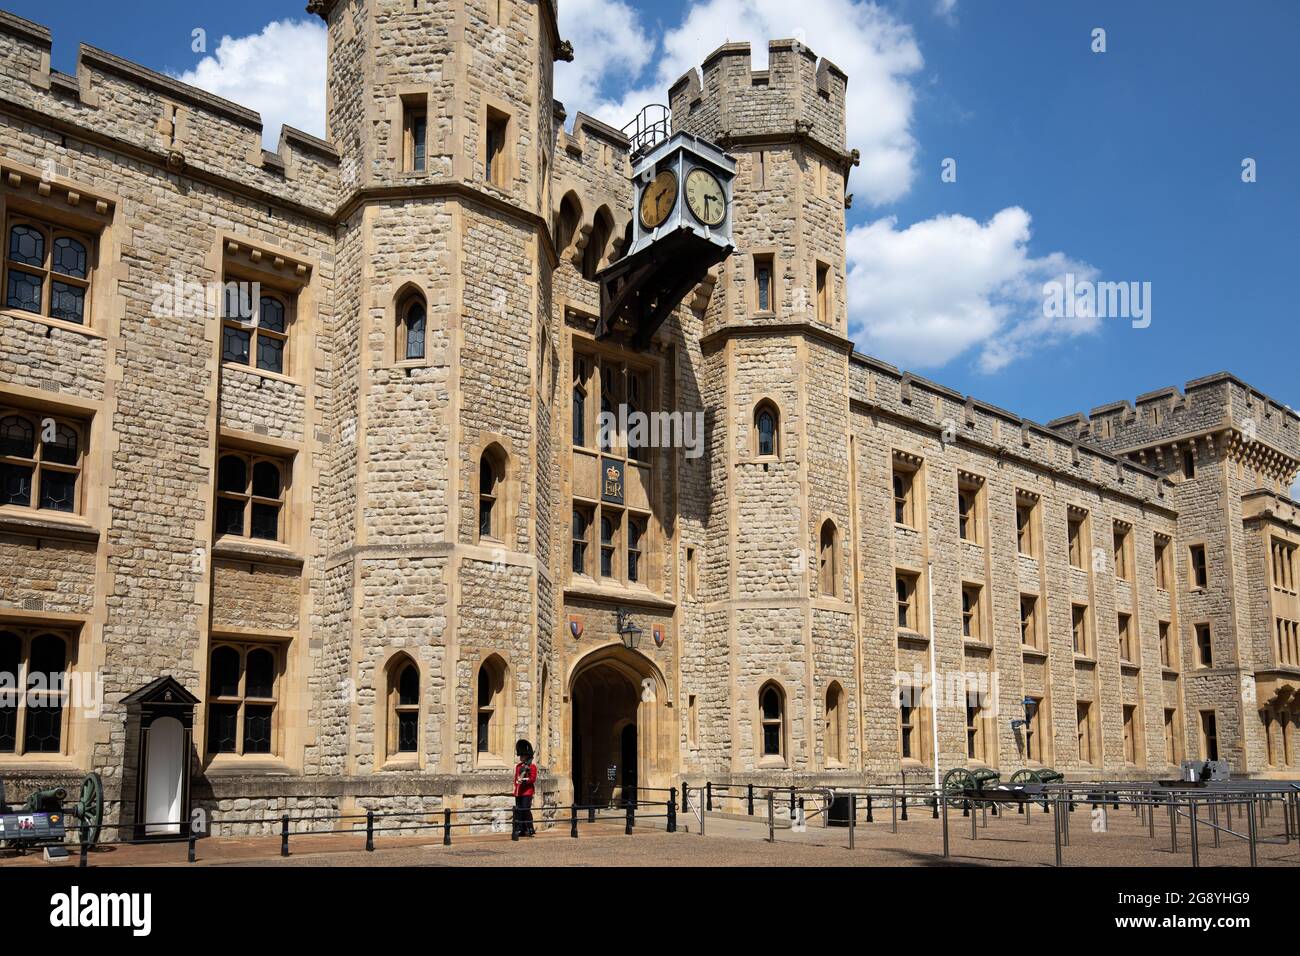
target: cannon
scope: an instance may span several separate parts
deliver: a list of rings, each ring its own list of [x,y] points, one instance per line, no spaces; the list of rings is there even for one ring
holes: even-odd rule
[[[946,772],[942,785],[945,797],[952,798],[969,798],[984,795],[985,790],[995,785],[1000,779],[1000,775],[997,771],[989,769],[978,769],[973,771],[959,767]],[[956,805],[966,810],[971,804],[970,799],[962,799]]]
[[[69,807],[64,804],[69,795],[67,789],[60,787],[36,790],[29,795],[23,804],[11,806],[6,803],[3,783],[0,783],[0,846],[22,850],[61,844],[68,830],[67,817],[75,817],[78,822],[75,828],[79,838],[91,848],[97,843],[102,829],[104,808],[103,785],[99,773],[91,772],[83,780],[78,790],[77,802]]]
[[[1050,768],[1024,768],[1013,773],[1010,779],[1011,791],[1007,798],[1019,802],[1038,801],[1046,808],[1048,801],[1044,793],[1045,785],[1059,782],[1065,779],[1063,774]]]
[[[1025,768],[1015,772],[1010,779],[1011,783],[1030,783],[1047,784],[1059,782],[1064,779],[1064,774],[1049,768],[1041,768],[1035,769]]]

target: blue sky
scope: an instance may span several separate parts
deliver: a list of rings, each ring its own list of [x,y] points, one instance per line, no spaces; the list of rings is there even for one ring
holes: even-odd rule
[[[841,64],[850,74],[850,137],[869,161],[854,175],[855,204],[849,215],[853,330],[861,348],[1039,421],[1227,368],[1282,401],[1300,407],[1294,379],[1295,259],[1300,246],[1300,112],[1295,101],[1300,79],[1293,43],[1300,30],[1300,4],[1292,2],[1107,2],[1103,0],[898,0],[874,5],[843,0],[707,0],[701,3],[637,3],[620,0],[561,0],[561,31],[574,40],[578,61],[557,75],[557,92],[569,107],[616,119],[641,100],[663,99],[663,82],[725,40],[794,35]],[[306,20],[303,0],[235,0],[203,7],[150,0],[127,4],[1,0],[5,8],[54,30],[54,67],[71,72],[81,40],[165,72],[185,74],[264,113],[320,132],[319,104],[278,90],[313,74],[303,59],[321,55],[299,32],[265,34],[258,45],[219,47],[222,36],[256,39],[272,20]],[[1041,282],[1066,271],[1103,280],[1151,282],[1151,324],[1140,330],[1121,317],[1054,326],[1041,320]],[[1242,183],[1241,162],[1248,156],[1257,162],[1257,183]],[[194,28],[207,30],[207,55],[191,50]],[[1106,53],[1091,52],[1092,30],[1106,30]],[[941,182],[941,162],[956,160],[957,182]]]

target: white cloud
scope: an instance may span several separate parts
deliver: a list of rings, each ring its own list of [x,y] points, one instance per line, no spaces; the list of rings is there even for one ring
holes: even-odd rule
[[[847,145],[861,149],[862,165],[853,172],[849,188],[873,205],[895,201],[907,192],[913,180],[916,143],[911,132],[915,93],[908,78],[924,65],[911,28],[874,3],[838,0],[706,0],[689,6],[683,20],[665,31],[657,44],[651,41],[634,12],[621,0],[579,0],[560,4],[561,34],[575,43],[575,63],[557,65],[557,87],[570,113],[580,109],[621,128],[646,104],[666,102],[668,86],[724,42],[750,42],[755,70],[766,66],[768,40],[793,37],[802,40],[818,55],[828,57],[848,74]],[[646,73],[652,53],[657,66]]]
[[[313,20],[286,20],[269,23],[260,33],[234,38],[223,35],[213,54],[205,57],[192,69],[178,75],[178,79],[259,112],[262,116],[264,145],[273,150],[278,142],[281,124],[287,124],[318,136],[324,136],[326,101],[326,32],[324,24]]]
[[[906,194],[913,180],[917,145],[911,132],[915,94],[909,78],[923,67],[922,57],[910,27],[871,0],[803,0],[794,6],[785,0],[707,0],[689,5],[682,21],[665,29],[648,29],[637,11],[624,0],[566,0],[559,4],[562,36],[575,42],[575,62],[556,64],[555,94],[572,114],[581,109],[621,128],[646,104],[665,102],[670,84],[723,42],[751,42],[754,69],[765,68],[768,39],[796,37],[846,71],[850,78],[847,117],[848,146],[861,149],[862,165],[852,172],[850,188],[872,205],[892,202]],[[222,36],[214,52],[177,78],[262,113],[265,145],[274,149],[283,122],[317,135],[324,135],[326,35],[324,25],[312,20],[283,20],[268,24],[260,33],[239,37]]]
[[[649,61],[655,49],[655,42],[644,29],[635,10],[621,0],[564,0],[560,3],[561,35],[575,45],[575,60],[571,63],[557,62],[555,74],[555,97],[563,103],[571,116],[579,110],[592,114],[593,105],[603,101],[601,87],[611,76],[623,79],[638,76]],[[620,127],[633,117],[615,118]]]
[[[977,349],[977,368],[991,373],[1045,346],[1097,330],[1101,320],[1091,316],[1047,319],[1043,309],[1043,284],[1071,272],[1080,280],[1096,278],[1095,268],[1056,252],[1035,259],[1029,252],[1031,217],[1020,207],[1008,207],[983,224],[962,215],[939,216],[898,230],[896,218],[886,218],[850,229],[847,239],[851,331],[862,350],[910,368],[940,367],[972,349]]]

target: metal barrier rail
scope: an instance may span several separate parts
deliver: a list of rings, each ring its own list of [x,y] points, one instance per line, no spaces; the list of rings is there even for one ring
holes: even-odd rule
[[[793,821],[809,795],[821,797],[830,789],[835,798],[847,798],[848,847],[853,849],[861,805],[865,799],[867,823],[874,823],[874,809],[889,807],[893,833],[908,819],[907,807],[925,806],[934,820],[942,817],[945,857],[950,856],[949,809],[958,808],[971,820],[971,839],[977,839],[981,821],[987,829],[989,816],[1006,815],[1013,804],[1027,827],[1035,806],[1054,814],[1054,846],[1057,866],[1063,865],[1063,849],[1069,846],[1069,815],[1079,806],[1089,806],[1105,813],[1126,807],[1147,824],[1149,835],[1155,838],[1155,815],[1161,807],[1169,814],[1171,852],[1178,853],[1178,820],[1188,821],[1193,868],[1200,865],[1200,829],[1208,827],[1217,849],[1225,833],[1250,845],[1250,866],[1258,866],[1258,847],[1263,844],[1288,846],[1294,838],[1300,846],[1300,785],[1279,782],[1263,786],[1238,785],[1221,789],[1197,787],[1157,787],[1141,783],[1082,781],[1043,784],[1035,795],[1018,798],[1000,791],[951,793],[929,787],[885,785],[836,788],[706,783],[697,790],[702,791],[700,820],[703,833],[704,813],[715,812],[715,805],[725,809],[728,801],[743,801],[747,815],[754,816],[755,800],[766,805],[769,842],[775,842],[775,809],[779,795],[783,804],[788,800],[790,817]],[[1269,838],[1258,833],[1263,821],[1279,809],[1284,818],[1281,838]],[[1234,808],[1246,822],[1246,833],[1232,829]],[[687,810],[690,786],[683,784],[683,811]]]
[[[959,809],[971,822],[971,840],[995,817],[1008,815],[1013,804],[1027,827],[1036,806],[1053,815],[1053,840],[1056,866],[1064,865],[1064,850],[1070,846],[1070,814],[1082,805],[1106,814],[1126,808],[1136,814],[1154,840],[1157,814],[1168,815],[1171,853],[1179,853],[1179,823],[1188,826],[1192,866],[1199,867],[1201,832],[1208,833],[1217,849],[1225,836],[1249,844],[1251,866],[1257,866],[1259,844],[1289,845],[1294,837],[1300,847],[1300,785],[1210,789],[1195,787],[1154,787],[1139,783],[1075,781],[1040,785],[1036,793],[1018,798],[1005,791],[951,793],[924,786],[881,785],[837,788],[706,783],[701,787],[681,786],[681,813],[694,812],[704,835],[706,815],[730,803],[754,817],[756,801],[766,812],[769,842],[775,842],[777,805],[788,806],[791,820],[798,819],[809,797],[825,801],[822,826],[829,825],[830,797],[847,799],[848,847],[854,849],[857,825],[874,823],[874,811],[889,809],[892,833],[908,818],[908,807],[929,809],[932,819],[942,819],[944,858],[950,855],[950,812]],[[515,841],[520,831],[514,806],[484,806],[427,811],[393,810],[241,818],[229,821],[213,819],[206,832],[99,840],[98,846],[187,843],[187,861],[196,862],[196,843],[225,825],[277,827],[282,856],[289,856],[290,839],[326,835],[365,835],[365,849],[373,852],[378,834],[440,831],[442,845],[451,845],[455,830],[509,823]],[[638,821],[664,820],[666,833],[677,832],[677,788],[636,788],[634,796],[617,806],[581,803],[534,806],[534,823],[546,830],[563,826],[566,810],[571,838],[579,837],[580,814],[590,824],[622,819],[625,834],[631,834]],[[1283,828],[1281,838],[1262,837],[1259,829],[1272,813],[1281,811]],[[144,831],[150,827],[175,826],[175,821],[102,824],[102,829]],[[88,866],[88,828],[82,825],[79,867]],[[640,793],[666,793],[665,800],[639,800]],[[486,799],[514,798],[510,793],[474,795]],[[325,829],[294,829],[317,823],[334,824]],[[1234,813],[1244,822],[1244,831],[1234,829]],[[858,819],[865,803],[865,822]]]
[[[374,851],[376,835],[384,832],[441,830],[443,846],[452,846],[452,835],[455,830],[509,822],[512,841],[518,841],[521,821],[514,806],[504,807],[441,808],[441,821],[420,823],[406,822],[390,826],[382,825],[385,819],[429,817],[440,811],[369,811],[292,819],[287,813],[274,817],[254,817],[228,821],[213,820],[208,833],[201,835],[192,829],[187,834],[146,836],[142,838],[97,841],[97,846],[187,843],[187,862],[196,863],[198,840],[206,838],[217,825],[278,825],[281,842],[280,856],[290,855],[290,838],[341,834],[365,836],[365,851]],[[669,796],[663,801],[626,800],[615,817],[598,815],[610,807],[577,804],[540,806],[530,809],[543,818],[533,820],[544,828],[561,826],[561,811],[569,810],[570,837],[579,838],[579,812],[586,812],[586,823],[622,818],[625,834],[631,835],[638,821],[665,820],[665,832],[676,833],[676,788],[637,788],[661,790]],[[365,821],[364,830],[356,826],[340,828],[297,830],[291,828],[292,823],[339,822],[348,820]],[[175,820],[159,823],[135,823],[101,824],[104,829],[142,829],[151,826],[175,826]],[[80,827],[79,867],[88,867],[88,826]],[[662,807],[662,812],[639,812],[642,807]],[[479,819],[453,820],[455,816],[473,816]],[[514,795],[485,794],[489,798]],[[500,820],[499,814],[508,814],[507,820]],[[489,821],[481,818],[489,814],[494,818]]]

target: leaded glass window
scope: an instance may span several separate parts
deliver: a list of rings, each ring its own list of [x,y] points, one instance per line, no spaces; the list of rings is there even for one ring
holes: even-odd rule
[[[218,536],[229,535],[271,541],[282,541],[284,537],[282,523],[285,500],[285,478],[289,467],[287,462],[240,451],[225,451],[218,460],[215,531]]]
[[[87,236],[30,219],[10,218],[8,225],[4,271],[5,307],[40,315],[79,325],[86,324],[88,298],[90,289],[93,241]]]
[[[9,410],[0,409],[0,505],[10,505],[69,513],[79,511],[79,493],[82,468],[82,426],[73,421],[15,409]]]

